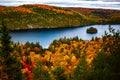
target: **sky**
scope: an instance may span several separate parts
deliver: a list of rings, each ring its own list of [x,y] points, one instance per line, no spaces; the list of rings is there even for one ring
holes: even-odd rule
[[[55,6],[66,7],[78,7],[93,8],[100,8],[111,9],[115,9],[120,10],[120,0],[0,0],[0,5],[11,6],[17,6],[25,4],[46,4]]]

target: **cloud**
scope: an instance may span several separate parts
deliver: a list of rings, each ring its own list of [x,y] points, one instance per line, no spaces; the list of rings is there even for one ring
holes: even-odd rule
[[[120,9],[120,0],[0,0],[0,5],[12,6],[16,6],[26,4],[46,4],[55,6],[66,7],[85,7],[96,8],[100,8],[115,9],[119,9],[120,11],[119,7]]]
[[[120,0],[103,0],[101,1],[110,2],[120,2]]]

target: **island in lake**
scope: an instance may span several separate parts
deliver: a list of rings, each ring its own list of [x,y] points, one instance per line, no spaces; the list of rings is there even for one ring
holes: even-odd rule
[[[97,29],[93,27],[91,27],[87,29],[86,32],[92,34],[97,33]]]

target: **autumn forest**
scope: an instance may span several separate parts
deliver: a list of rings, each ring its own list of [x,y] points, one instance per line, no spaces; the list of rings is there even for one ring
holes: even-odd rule
[[[60,27],[65,27],[78,26],[94,24],[107,24],[109,23],[114,24],[114,23],[118,24],[120,23],[119,18],[120,20],[120,11],[114,10],[116,11],[110,10],[98,10],[88,9],[66,8],[60,8],[51,6],[41,5],[21,5],[23,6],[15,7],[9,7],[1,6],[0,9],[1,22],[0,23],[0,76],[0,80],[119,80],[120,72],[120,31],[116,31],[111,27],[113,26],[109,26],[108,31],[109,29],[109,33],[105,32],[103,36],[101,37],[94,37],[90,40],[83,40],[79,38],[78,37],[78,36],[71,38],[67,38],[65,37],[58,40],[54,40],[49,46],[48,48],[42,48],[42,47],[39,42],[34,42],[30,43],[29,41],[24,44],[20,43],[15,43],[11,41],[11,37],[9,33],[11,29],[12,30],[17,29],[17,30],[31,28],[27,25],[32,25],[32,29],[33,28],[48,28],[49,25],[51,28]],[[114,11],[114,14],[110,14],[108,13],[113,13]],[[89,13],[84,13],[87,11]]]
[[[25,5],[9,7],[10,6],[0,6],[0,21],[1,21],[4,17],[4,21],[6,22],[6,25],[9,29],[14,30],[26,29],[43,28],[58,28],[73,27],[84,26],[94,24],[120,24],[120,20],[119,22],[120,16],[120,12],[119,10],[115,10],[99,9],[80,8],[64,8],[52,6],[45,5],[39,4],[33,4],[29,5]],[[0,26],[2,23],[0,22]]]

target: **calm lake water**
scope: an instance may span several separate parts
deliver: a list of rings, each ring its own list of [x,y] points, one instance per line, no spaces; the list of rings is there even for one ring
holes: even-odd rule
[[[47,29],[31,30],[25,31],[11,32],[12,40],[12,41],[17,42],[18,42],[18,41],[22,43],[26,43],[27,41],[32,42],[39,42],[40,44],[43,48],[47,48],[52,41],[53,43],[53,40],[62,38],[66,37],[67,38],[72,38],[76,36],[77,36],[82,39],[85,40],[91,40],[92,37],[102,37],[103,34],[104,36],[104,32],[107,31],[107,32],[109,31],[108,28],[109,25],[92,25],[88,26],[74,28],[70,28],[58,29]],[[94,27],[97,28],[98,32],[99,33],[93,34],[88,34],[86,33],[86,29],[90,27]],[[120,30],[120,25],[110,25],[116,30]]]

